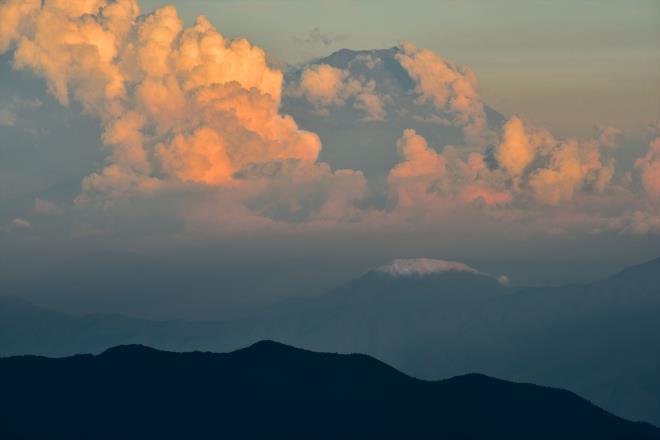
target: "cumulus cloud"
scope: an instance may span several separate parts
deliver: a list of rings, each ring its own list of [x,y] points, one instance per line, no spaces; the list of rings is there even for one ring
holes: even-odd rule
[[[321,108],[325,106],[338,105],[343,105],[347,99],[359,92],[362,88],[360,82],[350,77],[349,72],[326,64],[308,66],[301,74],[300,83],[295,93],[299,95],[303,95],[313,104]]]
[[[44,199],[36,198],[33,207],[33,212],[37,214],[44,215],[50,215],[55,216],[62,215],[64,211],[62,207],[55,203]]]
[[[615,158],[604,156],[603,147],[611,148],[613,132],[603,138],[602,132],[595,138],[583,140],[572,138],[557,141],[548,131],[528,126],[521,118],[514,116],[504,124],[500,141],[494,149],[494,157],[498,165],[512,181],[513,189],[517,192],[529,189],[538,202],[553,205],[572,200],[575,194],[583,189],[589,189],[597,193],[604,193],[611,183],[615,173]]]
[[[556,147],[549,155],[549,166],[536,169],[530,176],[529,183],[537,199],[544,203],[555,205],[567,200],[571,200],[575,192],[589,179],[597,182],[598,189],[602,191],[611,178],[612,171],[611,166],[606,169],[605,174],[593,174],[603,168],[600,158],[600,151],[594,142],[581,143],[576,140],[569,140]]]
[[[503,128],[503,133],[501,141],[495,150],[495,157],[502,168],[514,179],[519,178],[534,159],[542,136],[533,136],[526,128],[521,118],[514,116],[507,121]]]
[[[328,107],[343,107],[350,99],[353,103],[353,107],[365,112],[364,121],[382,121],[386,115],[382,98],[375,91],[376,85],[374,81],[367,81],[363,78],[353,76],[347,69],[340,69],[324,63],[307,67],[302,71],[298,85],[294,85],[291,94],[298,97],[303,97],[313,105],[319,114],[328,115]]]
[[[402,160],[389,171],[386,187],[377,188],[387,201],[380,203],[369,199],[372,185],[359,170],[334,170],[318,159],[322,146],[318,135],[300,128],[294,118],[281,112],[283,73],[269,64],[265,52],[245,39],[227,39],[203,16],[187,29],[171,5],[143,15],[136,0],[88,0],[77,2],[58,0],[6,0],[0,4],[0,51],[12,50],[14,67],[32,72],[45,81],[48,91],[64,106],[74,102],[101,122],[106,162],[84,178],[74,212],[97,208],[97,217],[110,222],[112,208],[119,205],[133,216],[160,202],[159,209],[196,224],[272,225],[277,222],[328,224],[347,223],[365,225],[399,220],[402,211],[438,214],[464,207],[502,222],[534,223],[532,219],[590,197],[608,201],[620,195],[629,227],[638,233],[655,231],[655,214],[645,204],[660,197],[660,137],[636,164],[646,196],[633,193],[634,184],[620,184],[627,176],[611,155],[622,136],[618,129],[600,127],[592,139],[559,139],[513,115],[502,127],[489,126],[474,72],[406,42],[388,52],[411,77],[414,88],[406,98],[416,110],[428,111],[427,119],[461,128],[465,136],[454,145],[432,145],[415,130],[406,129],[395,145]],[[350,107],[367,121],[386,121],[388,113],[396,114],[396,104],[367,73],[382,66],[373,55],[358,56],[359,69],[342,69],[325,64],[312,64],[303,69],[297,82],[287,87],[285,92],[306,99],[319,114]],[[0,124],[16,125],[22,110],[34,104],[14,101],[0,109]],[[37,199],[32,210],[39,215],[56,215],[64,211],[52,202]],[[581,216],[555,215],[546,218],[603,228]]]
[[[601,145],[598,138],[557,140],[547,131],[531,127],[517,117],[513,117],[502,126],[500,141],[491,149],[470,150],[447,145],[441,151],[431,148],[423,137],[413,130],[406,130],[396,145],[402,160],[391,169],[388,180],[396,211],[414,210],[418,216],[422,212],[435,212],[436,217],[471,205],[482,208],[480,214],[505,223],[526,223],[548,233],[566,233],[571,230],[607,231],[613,227],[612,214],[607,212],[606,206],[617,206],[621,209],[638,209],[645,202],[630,191],[624,183],[615,183],[616,161],[609,154],[610,148]],[[572,210],[576,200],[583,204],[592,201],[582,214]],[[653,160],[650,154],[638,161],[640,167]],[[618,182],[624,182],[626,174],[622,172]],[[619,230],[626,228],[626,222],[618,225]]]
[[[646,155],[636,161],[635,166],[641,170],[642,182],[645,190],[650,197],[654,199],[660,199],[660,136],[651,142],[650,147]]]
[[[440,177],[444,175],[446,170],[446,164],[444,158],[429,147],[425,139],[414,131],[416,130],[406,129],[402,136],[397,142],[397,149],[404,160],[394,167],[389,175],[393,178],[421,177],[432,176]]]
[[[19,120],[20,116],[23,112],[32,111],[42,106],[42,102],[38,99],[24,99],[18,96],[13,96],[11,99],[0,101],[0,126],[13,127],[16,125]]]
[[[23,19],[29,23],[17,44],[14,62],[18,68],[31,69],[46,79],[52,92],[66,106],[72,93],[88,112],[96,114],[105,122],[104,141],[112,150],[110,160],[127,174],[147,177],[166,177],[192,182],[220,183],[231,179],[231,174],[249,163],[286,159],[315,162],[321,144],[314,134],[300,130],[291,118],[278,113],[282,76],[281,72],[269,68],[263,51],[244,40],[227,40],[203,17],[198,18],[193,27],[185,30],[173,7],[164,7],[144,16],[138,16],[139,8],[135,1],[125,0],[115,2],[91,1],[83,4],[51,1]],[[98,173],[95,178],[102,179],[104,173]]]
[[[235,177],[243,170],[256,165],[292,161],[298,165],[283,170],[309,168],[308,175],[323,176],[324,183],[331,185],[335,174],[317,161],[321,146],[318,135],[300,129],[292,117],[279,112],[283,74],[268,65],[264,51],[243,39],[231,40],[221,35],[205,17],[198,17],[192,27],[185,29],[174,7],[166,6],[142,16],[136,0],[68,2],[53,0],[29,2],[11,0],[0,5],[3,22],[0,31],[0,46],[4,51],[13,46],[15,68],[30,70],[46,80],[49,91],[65,106],[74,98],[87,113],[97,116],[103,123],[103,141],[108,150],[107,166],[85,178],[78,204],[137,194],[153,194],[170,190],[176,185],[194,184],[242,190],[253,183]],[[336,72],[320,70],[320,83],[310,76],[308,83],[316,100],[337,100],[331,79]],[[364,99],[365,108],[376,108],[375,104]],[[342,182],[346,172],[337,173],[337,180]],[[326,80],[330,80],[330,87],[320,91]]]
[[[475,152],[470,152],[465,159],[455,148],[446,148],[442,154],[429,147],[426,139],[411,129],[406,129],[397,143],[397,149],[403,160],[390,171],[388,179],[391,188],[394,192],[399,206],[409,206],[416,203],[427,204],[438,204],[449,200],[467,204],[480,201],[488,205],[505,204],[511,200],[511,193],[494,180],[494,175],[489,169],[482,154]]]
[[[5,231],[3,232],[8,232],[25,231],[30,230],[32,227],[31,223],[27,220],[23,218],[16,218],[4,225],[0,225],[0,232]]]
[[[623,133],[620,129],[614,127],[602,126],[596,126],[597,138],[599,142],[602,146],[610,148],[616,148],[619,144],[620,138]]]
[[[368,88],[364,90],[356,96],[356,100],[354,104],[354,108],[364,111],[366,115],[362,120],[369,121],[383,121],[386,116],[383,100],[375,93]]]
[[[38,9],[40,5],[40,0],[9,0],[0,6],[1,15],[3,19],[0,22],[0,52],[6,51],[9,47],[19,36],[20,29],[24,24],[24,18]]]
[[[420,49],[409,43],[404,42],[400,46],[401,52],[396,56],[401,65],[415,82],[415,91],[418,95],[417,102],[421,104],[430,103],[439,110],[453,114],[453,123],[462,127],[467,140],[479,143],[484,130],[488,126],[483,104],[477,92],[477,80],[475,75],[468,67],[456,65],[445,60],[437,54],[427,49]]]
[[[512,199],[512,195],[510,191],[506,190],[498,190],[490,188],[484,185],[474,184],[468,184],[460,191],[460,200],[464,203],[470,203],[481,200],[483,202],[488,205],[499,205],[509,203]]]
[[[390,172],[388,178],[389,183],[395,194],[399,206],[408,206],[418,203],[430,203],[429,198],[433,198],[439,192],[442,181],[446,173],[446,161],[443,156],[429,147],[426,140],[412,129],[406,129],[397,143],[396,147],[402,159]]]

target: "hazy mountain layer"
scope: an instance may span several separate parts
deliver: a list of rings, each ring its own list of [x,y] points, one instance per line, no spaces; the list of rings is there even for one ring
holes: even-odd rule
[[[97,353],[117,344],[139,343],[177,351],[200,350],[224,351],[238,348],[268,338],[315,350],[345,352],[362,352],[375,356],[416,377],[439,379],[472,372],[570,389],[619,416],[660,424],[660,273],[660,259],[624,271],[613,277],[587,285],[515,290],[506,287],[490,276],[465,272],[450,272],[419,276],[394,276],[382,271],[373,271],[327,294],[313,300],[292,300],[261,311],[251,318],[221,322],[147,321],[112,315],[71,316],[46,310],[17,299],[4,298],[0,306],[0,355],[35,354],[58,356],[88,352]]]
[[[3,392],[0,398],[0,433],[4,439],[59,438],[262,438],[418,438],[479,439],[483,438],[536,439],[633,439],[660,438],[660,430],[646,424],[629,422],[608,413],[572,393],[561,390],[502,381],[479,375],[468,375],[437,382],[427,382],[411,378],[368,356],[314,353],[271,342],[261,342],[248,348],[226,354],[163,352],[141,346],[122,346],[111,349],[98,356],[82,355],[61,359],[53,359],[29,356],[0,359],[0,382]]]

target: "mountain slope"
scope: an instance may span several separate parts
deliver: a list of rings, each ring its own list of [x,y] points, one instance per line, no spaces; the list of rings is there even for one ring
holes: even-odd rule
[[[427,382],[411,378],[368,356],[314,353],[271,342],[261,342],[248,348],[225,354],[163,352],[141,346],[122,346],[111,349],[98,356],[82,355],[60,359],[53,359],[30,356],[0,359],[0,418],[0,432],[3,438],[216,438],[220,436],[282,436],[289,438],[439,437],[448,439],[497,438],[521,439],[580,438],[618,439],[625,438],[659,438],[660,431],[648,425],[629,422],[607,413],[575,395],[565,391],[502,381],[479,375],[469,375],[438,382]]]
[[[483,274],[464,272],[437,273],[423,276],[393,276],[381,271],[372,271],[316,299],[289,302],[265,310],[251,318],[223,322],[145,321],[111,315],[71,316],[37,308],[27,303],[0,297],[0,355],[33,354],[60,356],[84,352],[98,353],[114,345],[139,343],[174,351],[204,350],[219,351],[233,350],[263,339],[272,339],[308,349],[349,353],[360,352],[374,356],[415,377],[437,379],[474,372],[516,381],[529,382],[571,390],[615,414],[633,420],[644,420],[660,425],[660,269],[660,259],[625,271],[607,279],[586,285],[514,290]]]

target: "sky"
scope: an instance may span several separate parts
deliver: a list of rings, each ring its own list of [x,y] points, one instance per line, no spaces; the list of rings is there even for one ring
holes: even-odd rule
[[[125,312],[140,303],[143,316],[171,316],[186,303],[192,317],[209,302],[226,307],[320,293],[352,277],[397,258],[437,258],[464,263],[485,272],[506,275],[515,286],[590,281],[660,255],[660,6],[657,2],[479,1],[185,1],[166,6],[150,0],[21,1],[1,0],[0,9],[0,288],[55,304],[60,301]]]
[[[505,114],[520,114],[563,135],[587,135],[596,124],[641,130],[647,121],[660,119],[660,92],[658,86],[660,74],[660,4],[653,0],[633,0],[624,2],[615,0],[533,0],[529,1],[509,0],[414,0],[409,2],[365,0],[311,1],[287,0],[210,0],[175,2],[186,22],[191,23],[197,15],[207,15],[226,35],[247,37],[284,63],[297,63],[345,47],[356,49],[389,48],[404,40],[432,49],[448,59],[470,66],[478,75],[484,100]],[[314,30],[326,38],[319,44],[311,44]],[[144,1],[145,9],[151,9],[163,3],[157,0]]]

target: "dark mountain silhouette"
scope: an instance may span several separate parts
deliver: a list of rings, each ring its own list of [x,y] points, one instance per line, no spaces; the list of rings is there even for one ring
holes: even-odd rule
[[[483,274],[455,272],[403,277],[374,270],[316,299],[290,301],[265,309],[249,319],[212,322],[148,321],[112,315],[71,316],[46,310],[17,299],[0,298],[0,355],[33,354],[60,356],[86,352],[97,353],[119,344],[144,344],[166,350],[183,351],[197,350],[226,351],[243,347],[263,339],[273,339],[312,350],[349,353],[360,352],[374,356],[413,376],[433,380],[474,372],[505,379],[567,389],[587,398],[612,413],[633,420],[644,420],[660,425],[660,275],[660,259],[627,269],[611,277],[591,284],[529,289],[512,289]]]
[[[3,439],[62,438],[160,438],[429,438],[462,439],[504,438],[511,439],[660,439],[660,430],[646,424],[629,422],[608,413],[570,392],[527,384],[518,384],[472,374],[437,382],[427,382],[409,377],[369,356],[316,353],[266,341],[228,354],[166,352],[136,345],[115,347],[99,355],[82,355],[58,359],[29,356],[0,359],[0,434]]]

